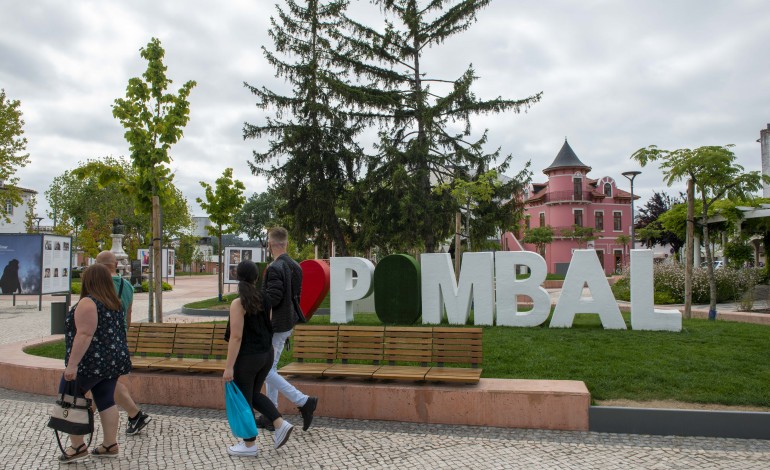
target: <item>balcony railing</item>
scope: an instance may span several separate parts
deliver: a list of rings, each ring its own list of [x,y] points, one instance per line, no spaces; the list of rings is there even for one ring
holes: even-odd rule
[[[587,202],[592,200],[591,196],[589,192],[584,192],[580,194],[576,194],[572,191],[554,191],[546,194],[544,198],[544,203],[572,202],[578,202],[582,201]]]

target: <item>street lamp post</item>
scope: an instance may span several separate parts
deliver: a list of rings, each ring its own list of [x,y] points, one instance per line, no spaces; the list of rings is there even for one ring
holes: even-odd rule
[[[37,216],[32,218],[34,219],[32,220],[36,220],[37,229],[37,233],[40,233],[40,223],[43,219],[43,217]]]
[[[630,181],[631,189],[631,237],[632,249],[635,248],[635,226],[634,203],[634,181],[635,177],[642,173],[640,171],[628,171],[621,174]]]

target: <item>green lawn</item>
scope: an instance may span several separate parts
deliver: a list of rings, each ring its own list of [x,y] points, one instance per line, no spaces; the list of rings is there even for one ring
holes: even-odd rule
[[[635,401],[674,400],[685,402],[770,407],[770,326],[706,320],[684,320],[682,333],[603,330],[596,315],[578,315],[572,329],[484,327],[483,378],[562,379],[580,380],[586,383],[594,400],[626,399]],[[27,353],[63,358],[63,341],[57,344],[28,349]],[[375,314],[356,314],[354,325],[380,325]],[[313,316],[310,324],[329,324],[329,316]],[[291,352],[286,351],[281,359],[282,365],[291,361]]]

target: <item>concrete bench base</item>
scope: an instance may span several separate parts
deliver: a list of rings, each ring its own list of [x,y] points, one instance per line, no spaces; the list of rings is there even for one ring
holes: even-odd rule
[[[418,423],[472,425],[517,428],[588,431],[589,426],[590,395],[584,383],[579,381],[481,379],[478,385],[464,385],[367,381],[344,379],[312,380],[289,380],[304,393],[320,397],[316,415],[339,418],[373,420],[389,420]],[[217,409],[224,409],[224,389],[220,374],[165,373],[137,372],[121,379],[129,388],[134,399],[138,403]],[[22,348],[34,344],[61,339],[59,335],[41,340],[0,346],[0,387],[32,393],[53,396],[56,392],[63,368],[63,361],[24,354]],[[285,414],[297,414],[297,408],[281,397],[278,408]]]

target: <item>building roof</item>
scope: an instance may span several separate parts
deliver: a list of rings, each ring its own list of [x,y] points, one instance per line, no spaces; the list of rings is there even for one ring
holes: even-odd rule
[[[5,185],[1,180],[0,182],[0,191],[4,190],[7,187],[13,187],[22,192],[34,194],[38,194],[37,191],[17,186]]]
[[[585,168],[591,170],[590,166],[584,164],[578,157],[565,139],[563,146],[550,166],[544,169],[543,172],[547,174],[549,171],[561,168]]]

